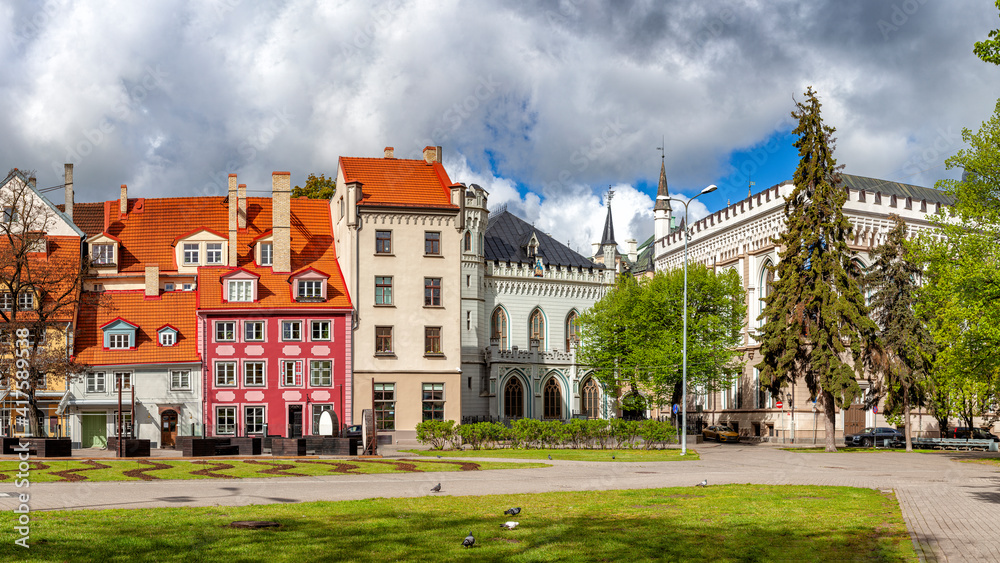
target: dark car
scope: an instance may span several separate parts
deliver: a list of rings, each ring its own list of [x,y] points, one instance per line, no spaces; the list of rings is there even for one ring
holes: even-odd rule
[[[348,427],[344,430],[343,437],[346,438],[356,438],[360,439],[362,436],[362,425],[353,425]]]
[[[898,447],[905,444],[905,437],[903,433],[896,429],[885,427],[869,427],[860,432],[855,434],[845,435],[845,446],[855,446],[870,447],[874,445],[883,446],[887,439],[892,447]]]
[[[957,427],[953,428],[949,428],[943,435],[942,437],[964,439],[974,439],[991,440],[995,442],[1000,442],[1000,437],[997,436],[982,428]]]

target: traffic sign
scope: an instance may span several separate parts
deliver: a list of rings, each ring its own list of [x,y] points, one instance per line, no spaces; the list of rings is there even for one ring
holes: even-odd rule
[[[680,406],[678,404],[674,404],[672,408],[672,410],[673,414],[677,414],[680,410]]]
[[[873,407],[873,413],[876,414],[878,413],[878,406],[876,405],[874,406]]]
[[[779,400],[779,401],[776,402],[776,407],[780,409],[783,408],[783,402]]]

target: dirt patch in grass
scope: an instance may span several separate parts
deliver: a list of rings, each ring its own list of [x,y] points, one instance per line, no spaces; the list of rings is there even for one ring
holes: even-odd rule
[[[346,474],[363,474],[358,471],[358,466],[348,463],[330,461],[312,460],[298,460],[298,463],[313,464],[325,465],[332,466],[328,469],[331,473]]]
[[[160,478],[156,476],[147,474],[146,472],[167,469],[171,469],[171,466],[167,464],[144,460],[139,460],[138,464],[146,464],[148,467],[125,471],[123,473],[124,476],[140,479],[144,481],[159,480]]]
[[[275,464],[256,460],[244,460],[245,464],[259,465],[269,467],[269,469],[262,469],[257,472],[262,474],[280,476],[306,476],[306,474],[287,471],[287,470],[295,468],[295,464],[283,464],[279,463]]]
[[[90,467],[54,472],[50,474],[62,477],[65,482],[77,482],[87,480],[86,476],[79,474],[80,472],[104,469],[109,469],[112,467],[92,460],[85,460],[81,462]],[[41,467],[37,469],[47,468],[47,466],[43,468]]]
[[[223,463],[206,461],[202,461],[191,461],[192,464],[204,465],[211,466],[205,469],[189,472],[193,475],[215,478],[230,479],[236,478],[234,476],[220,473],[214,473],[217,471],[230,469],[234,469],[234,465]]]
[[[410,460],[414,463],[433,464],[443,464],[458,465],[462,471],[476,471],[480,470],[480,465],[476,463],[471,462],[449,461],[440,461],[418,460]]]

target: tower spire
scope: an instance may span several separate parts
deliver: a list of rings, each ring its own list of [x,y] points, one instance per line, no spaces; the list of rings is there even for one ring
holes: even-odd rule
[[[609,184],[609,190],[607,196],[607,215],[601,242],[601,246],[608,245],[613,245],[617,246],[614,235],[613,224],[611,210],[611,201],[614,195],[614,190],[611,190]]]
[[[665,170],[665,143],[661,143],[661,147],[657,147],[661,152],[661,169],[659,179],[657,194],[657,199],[654,206],[654,211],[662,209],[666,210],[670,210],[669,202],[664,199],[659,199],[660,196],[669,197],[669,193]]]

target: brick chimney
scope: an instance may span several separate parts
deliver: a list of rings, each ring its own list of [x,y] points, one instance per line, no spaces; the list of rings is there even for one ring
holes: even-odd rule
[[[247,192],[245,184],[239,184],[238,189],[238,202],[237,221],[239,230],[247,228]]]
[[[237,266],[237,218],[238,212],[237,189],[237,174],[229,174],[228,179],[228,195],[227,199],[228,203],[228,266],[233,267]]]
[[[119,211],[121,216],[124,217],[127,212],[127,184],[121,184],[120,189]]]
[[[423,155],[424,159],[427,164],[440,163],[441,161],[441,147],[428,146],[423,149]]]
[[[273,272],[291,272],[290,227],[290,172],[277,172],[272,173],[272,218],[273,240]]]
[[[30,186],[33,191],[36,187],[36,185],[37,181],[35,176],[32,176],[28,178],[29,187]]]
[[[388,159],[390,159],[394,158],[394,147],[385,147],[384,152],[384,157]]]
[[[65,213],[72,222],[73,216],[74,195],[73,176],[73,169],[74,165],[71,163],[66,163],[64,166],[64,182],[65,186],[64,190],[65,196]]]
[[[145,271],[145,297],[159,297],[159,273],[158,266],[153,265],[151,266],[145,266],[144,273]]]

